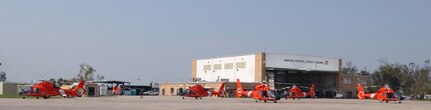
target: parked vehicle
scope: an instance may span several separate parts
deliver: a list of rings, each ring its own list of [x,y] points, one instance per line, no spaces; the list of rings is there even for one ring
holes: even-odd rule
[[[343,94],[336,94],[336,97],[334,98],[340,99],[338,98],[343,98]]]
[[[143,95],[159,95],[159,93],[151,90],[144,92]]]
[[[428,94],[424,96],[424,99],[429,100],[431,100],[431,94]]]

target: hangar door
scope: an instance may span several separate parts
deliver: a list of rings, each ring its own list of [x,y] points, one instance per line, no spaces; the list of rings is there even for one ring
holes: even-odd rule
[[[286,69],[275,69],[271,70],[267,70],[266,72],[267,76],[267,81],[269,84],[270,87],[271,85],[274,89],[278,90],[282,89],[286,87],[290,87],[294,85],[299,86],[309,87],[313,84],[317,85],[316,86],[315,89],[317,98],[318,97],[331,97],[335,96],[337,78],[338,72],[334,72],[312,71],[290,70]],[[306,88],[302,89],[302,90],[306,92],[310,90]]]

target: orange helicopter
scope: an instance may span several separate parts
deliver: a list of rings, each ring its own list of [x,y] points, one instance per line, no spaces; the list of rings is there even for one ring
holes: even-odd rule
[[[257,101],[255,102],[264,101],[265,103],[268,101],[273,101],[275,104],[281,98],[276,91],[272,90],[270,90],[269,86],[265,84],[261,83],[255,86],[254,90],[248,91],[243,90],[241,83],[239,79],[237,79],[237,89],[235,92],[237,98],[242,98],[240,97],[247,96],[253,98]]]
[[[64,98],[68,97],[66,98],[80,97],[85,94],[86,90],[85,92],[84,85],[85,81],[81,80],[78,85],[74,86],[70,89],[61,89],[57,87],[54,86],[51,82],[47,81],[42,81],[38,83],[37,83],[30,87],[30,90],[26,91],[24,91],[20,94],[23,96],[23,99],[27,98],[24,96],[32,96],[37,98],[38,100],[40,96],[41,97],[44,97],[42,98],[47,99],[51,97],[52,96],[57,96],[59,95],[64,97]]]
[[[315,86],[313,83],[310,88],[309,92],[303,92],[300,87],[299,87],[295,85],[293,85],[292,87],[288,87],[284,88],[287,89],[283,95],[286,99],[289,98],[296,99],[300,100],[300,98],[309,97],[315,97]],[[301,87],[304,88],[309,88],[307,87]],[[287,92],[288,91],[290,92]]]
[[[223,82],[220,87],[218,91],[217,92],[215,91],[209,90],[205,88],[201,85],[199,84],[191,86],[188,87],[190,88],[183,90],[180,94],[180,96],[183,96],[182,99],[185,99],[185,97],[194,97],[196,99],[200,98],[201,100],[203,96],[204,97],[211,96],[223,97],[226,92],[224,89],[225,83]]]
[[[392,89],[387,85],[380,87],[380,88],[377,92],[373,93],[365,93],[364,90],[360,84],[357,84],[358,92],[357,97],[362,100],[363,99],[373,99],[380,100],[381,104],[384,100],[387,104],[390,101],[394,101],[394,102],[398,101],[398,103],[402,103],[401,102],[400,98],[397,98],[394,90]]]
[[[121,85],[117,85],[117,86],[112,85],[112,93],[116,95],[122,95],[121,92],[122,89]]]

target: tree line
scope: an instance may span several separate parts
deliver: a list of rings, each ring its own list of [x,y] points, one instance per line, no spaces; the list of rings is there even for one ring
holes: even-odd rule
[[[103,80],[105,77],[103,75],[99,74],[96,75],[96,78],[94,78],[94,77],[96,70],[92,66],[82,63],[84,64],[80,64],[80,68],[79,72],[76,77],[69,79],[60,78],[56,79],[52,78],[48,81],[50,81],[54,84],[59,85],[57,86],[66,85],[70,85],[76,82],[78,82],[82,80],[89,81],[99,80]]]
[[[425,61],[425,65],[420,65],[413,63],[405,64],[395,63],[391,63],[384,59],[379,59],[379,67],[371,73],[365,70],[361,70],[359,73],[355,65],[353,65],[350,61],[346,63],[346,67],[343,67],[342,72],[346,75],[364,75],[370,77],[370,82],[367,86],[371,87],[375,86],[379,87],[387,85],[391,87],[401,93],[407,95],[420,95],[431,94],[431,68],[429,65],[429,60]],[[369,91],[374,91],[379,88],[371,89],[370,87]]]

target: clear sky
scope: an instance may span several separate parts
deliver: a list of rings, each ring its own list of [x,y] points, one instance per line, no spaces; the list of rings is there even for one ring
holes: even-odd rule
[[[266,50],[267,52],[318,56],[339,57],[346,61],[352,61],[360,69],[367,67],[372,72],[379,64],[376,59],[383,58],[388,58],[390,62],[408,63],[413,62],[423,65],[425,60],[431,59],[431,0],[423,0],[306,0],[255,0],[171,0],[167,1],[157,0],[151,1],[135,0],[0,0],[0,61],[2,65],[0,71],[5,71],[9,81],[24,81],[53,78],[73,78],[79,71],[79,64],[84,63],[91,65],[96,69],[98,74],[102,74],[108,79],[124,80],[139,83],[189,80],[191,76],[191,59],[196,58],[202,58],[248,54]]]

